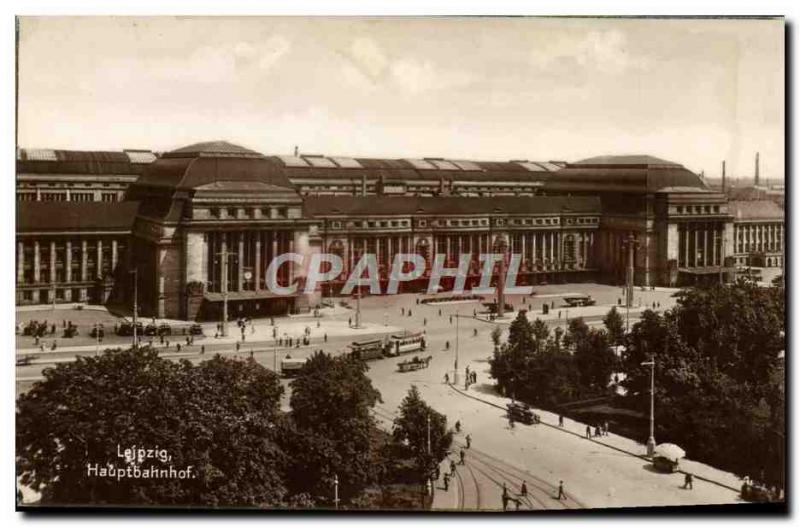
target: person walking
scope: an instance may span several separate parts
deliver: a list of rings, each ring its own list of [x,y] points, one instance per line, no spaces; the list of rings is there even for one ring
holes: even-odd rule
[[[558,500],[567,499],[566,495],[564,491],[564,487],[563,480],[560,480],[558,490],[558,494],[557,498]]]
[[[455,429],[457,433],[460,433],[461,429],[461,425],[460,420],[457,420],[455,424]]]
[[[450,460],[450,472],[451,476],[456,474],[456,465],[454,461],[452,460]]]
[[[445,384],[449,384],[449,374],[445,372],[444,379]]]
[[[463,465],[465,464],[465,450],[463,449],[461,450],[460,451],[460,464]]]
[[[686,489],[693,489],[693,477],[691,473],[686,473],[684,480],[684,484],[683,488]]]
[[[467,434],[465,438],[466,444],[466,448],[469,449],[471,445],[471,435],[469,434]]]
[[[443,480],[444,490],[447,491],[448,491],[449,485],[450,475],[446,473],[444,476]]]
[[[586,436],[587,438],[591,438],[591,428],[588,424],[586,427]]]
[[[558,425],[559,427],[563,427],[564,425],[564,419],[563,415],[559,415],[558,418]]]
[[[527,497],[527,489],[526,482],[527,481],[523,480],[520,490],[520,496],[525,497]]]

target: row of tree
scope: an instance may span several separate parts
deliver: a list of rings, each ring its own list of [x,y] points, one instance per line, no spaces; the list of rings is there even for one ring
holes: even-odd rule
[[[650,395],[650,367],[641,364],[655,359],[655,419],[657,440],[681,444],[691,457],[768,484],[783,487],[785,456],[785,374],[783,354],[785,347],[785,290],[781,287],[760,287],[746,280],[729,286],[687,289],[678,293],[676,307],[661,314],[647,310],[626,335],[621,317],[614,308],[604,318],[604,328],[590,328],[580,319],[571,320],[565,333],[560,327],[551,332],[541,320],[529,321],[524,311],[511,323],[506,343],[500,343],[499,333],[494,333],[495,350],[489,366],[501,392],[542,407],[557,409],[560,404],[606,393],[619,372],[626,394],[614,403],[648,415]],[[612,350],[617,344],[622,353],[619,359]]]
[[[610,378],[618,363],[613,348],[621,339],[622,324],[620,315],[613,309],[606,317],[606,328],[589,328],[582,318],[571,319],[566,331],[558,327],[551,332],[547,324],[538,319],[530,322],[525,311],[521,311],[510,325],[507,342],[500,344],[498,334],[494,333],[495,349],[490,362],[490,373],[503,393],[518,399],[545,407],[553,407],[565,402],[607,393]]]
[[[41,493],[44,505],[125,505],[233,507],[333,507],[335,478],[341,506],[366,507],[364,490],[397,479],[398,452],[405,454],[412,466],[416,483],[421,483],[449,449],[452,438],[445,417],[427,406],[414,388],[404,401],[390,440],[377,428],[371,409],[382,399],[366,375],[367,364],[350,356],[332,357],[323,353],[314,354],[291,385],[290,412],[281,412],[280,403],[284,390],[277,375],[251,359],[228,359],[218,356],[195,365],[185,360],[176,362],[160,358],[153,348],[110,350],[98,357],[84,358],[44,370],[44,379],[17,399],[17,471],[22,483]],[[129,478],[97,477],[87,467],[129,466],[118,454],[131,447],[167,451],[171,460],[146,459],[137,464],[139,470],[194,467],[190,478]],[[428,450],[428,430],[432,447]]]

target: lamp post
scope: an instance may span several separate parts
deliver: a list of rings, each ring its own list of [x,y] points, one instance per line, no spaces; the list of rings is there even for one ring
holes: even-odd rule
[[[650,361],[641,363],[642,366],[651,366],[650,393],[650,433],[646,443],[647,451],[647,455],[652,458],[656,445],[654,435],[654,377],[655,361],[653,356]]]
[[[138,349],[137,321],[138,311],[138,267],[128,272],[133,275],[134,288],[133,303],[133,346],[134,350]]]
[[[215,254],[220,257],[221,277],[221,289],[223,301],[222,324],[222,336],[227,338],[228,334],[228,257],[238,257],[237,253],[230,253],[227,249],[227,243],[223,243],[222,251]]]
[[[456,331],[455,348],[454,367],[453,384],[458,387],[458,377],[457,379],[458,371],[459,343],[459,327],[460,329],[459,320],[460,317],[458,311],[455,315],[456,321]]]
[[[638,243],[634,235],[630,233],[622,244],[626,247],[627,255],[626,284],[626,334],[629,330],[629,308],[633,305],[634,295],[633,283],[634,279],[634,250]]]
[[[339,484],[338,475],[334,473],[334,500],[335,508],[337,511],[339,507],[339,503],[338,490]]]

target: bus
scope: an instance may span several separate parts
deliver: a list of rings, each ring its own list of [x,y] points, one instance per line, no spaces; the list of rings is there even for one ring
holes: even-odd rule
[[[281,370],[282,376],[287,378],[297,376],[301,370],[305,365],[308,360],[307,358],[292,358],[287,355],[287,357],[281,360]]]
[[[353,355],[362,359],[363,360],[372,360],[379,359],[383,357],[386,345],[383,339],[371,339],[373,340],[356,341],[352,342],[349,346]]]
[[[571,295],[564,297],[564,300],[569,307],[591,306],[596,304],[596,301],[589,295]]]
[[[394,335],[390,337],[386,353],[391,356],[395,356],[406,353],[411,353],[424,350],[426,346],[425,334],[418,332],[417,333]]]

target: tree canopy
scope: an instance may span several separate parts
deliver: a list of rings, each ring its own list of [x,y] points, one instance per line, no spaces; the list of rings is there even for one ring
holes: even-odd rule
[[[42,501],[49,504],[178,505],[205,504],[209,506],[282,507],[287,494],[283,482],[285,459],[276,442],[275,427],[280,418],[278,407],[282,390],[276,375],[251,360],[214,358],[195,367],[187,361],[175,362],[159,358],[156,350],[141,348],[137,350],[110,350],[98,357],[85,357],[44,370],[44,379],[18,398],[16,415],[18,472],[23,483],[42,493]],[[136,465],[141,469],[195,467],[192,478],[113,478],[90,475],[86,465],[129,467],[129,462],[118,457],[118,451],[131,447],[165,450],[172,458],[166,463],[159,459],[146,459]]]

